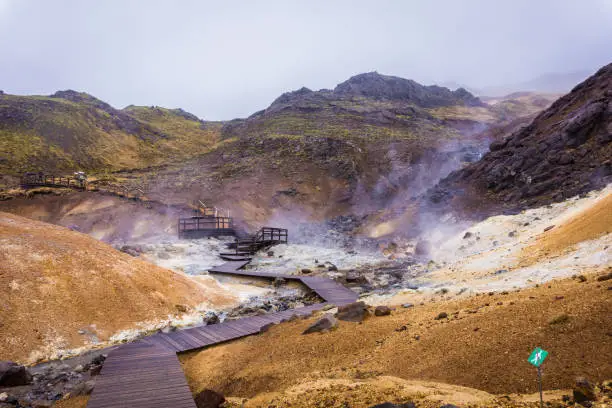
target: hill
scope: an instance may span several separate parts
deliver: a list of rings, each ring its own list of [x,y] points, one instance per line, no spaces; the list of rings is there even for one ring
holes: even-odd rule
[[[72,349],[93,347],[108,341],[113,336],[124,330],[144,330],[156,327],[185,308],[226,306],[235,301],[234,296],[218,285],[214,280],[197,282],[184,275],[161,268],[125,254],[89,236],[68,229],[0,212],[0,261],[2,268],[0,275],[0,359],[28,362],[65,354]]]
[[[458,208],[487,211],[518,210],[564,200],[569,197],[603,187],[612,180],[612,86],[612,64],[608,64],[538,115],[528,126],[521,128],[507,137],[491,144],[490,150],[481,160],[451,174],[427,193],[428,203],[441,207],[448,205]]]
[[[221,129],[221,142],[212,150],[192,160],[147,172],[119,173],[123,177],[137,179],[147,178],[153,188],[180,203],[198,198],[233,209],[238,216],[254,222],[262,222],[272,217],[281,223],[289,211],[294,216],[321,219],[348,213],[365,213],[376,210],[423,191],[451,171],[479,158],[486,149],[490,139],[484,131],[490,127],[507,124],[541,110],[542,99],[511,97],[488,105],[464,90],[451,91],[437,86],[423,86],[411,80],[371,73],[354,76],[331,90],[314,91],[304,88],[281,95],[269,107],[246,118],[229,121]]]
[[[101,171],[145,167],[192,157],[208,151],[219,138],[220,124],[204,122],[194,116],[183,111],[158,108],[130,107],[124,110],[119,110],[88,94],[70,91],[61,91],[49,96],[21,96],[0,94],[0,174],[19,174],[26,171],[72,172],[79,169],[89,171]]]

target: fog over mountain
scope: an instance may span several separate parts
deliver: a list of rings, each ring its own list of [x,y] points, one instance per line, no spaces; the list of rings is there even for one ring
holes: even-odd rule
[[[185,1],[179,2],[110,0],[102,2],[24,0],[0,0],[0,90],[15,94],[50,94],[62,89],[86,91],[118,107],[134,104],[180,107],[210,120],[244,117],[267,106],[280,94],[306,86],[311,89],[332,88],[352,75],[373,71],[415,80],[425,84],[455,82],[477,89],[524,83],[547,73],[593,72],[612,58],[612,3],[606,0],[564,1],[543,0],[536,2],[525,0],[499,1],[473,0],[458,2],[436,1],[333,1],[286,2],[282,1],[241,2]]]

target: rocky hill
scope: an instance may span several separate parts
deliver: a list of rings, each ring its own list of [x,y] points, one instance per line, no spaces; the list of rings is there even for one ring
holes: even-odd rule
[[[569,197],[602,187],[612,181],[612,82],[612,64],[608,64],[541,113],[527,126],[492,144],[489,151],[481,160],[451,174],[428,193],[429,203],[465,208],[518,210],[559,201]]]
[[[372,73],[354,76],[331,90],[314,91],[304,88],[281,95],[267,108],[245,119],[238,119],[225,123],[221,131],[222,141],[211,151],[191,161],[156,170],[155,174],[132,172],[125,177],[141,178],[146,176],[151,183],[178,202],[200,198],[233,208],[241,217],[257,222],[264,221],[278,213],[299,213],[304,217],[326,218],[348,213],[364,213],[375,211],[407,196],[416,195],[464,163],[477,160],[486,149],[491,138],[483,130],[493,126],[506,125],[542,110],[542,99],[513,96],[488,105],[463,90],[452,91],[441,87],[420,85],[414,81]]]
[[[196,117],[181,110],[170,110],[161,108],[129,107],[124,110],[119,110],[88,94],[70,91],[61,91],[49,96],[20,96],[0,94],[0,174],[17,174],[27,171],[45,170],[52,172],[73,171],[77,170],[98,171],[145,167],[192,157],[208,151],[219,138],[220,124],[203,122]]]
[[[0,173],[17,175],[24,171],[41,170],[69,173],[79,168],[94,173],[119,172],[111,177],[121,183],[147,184],[147,188],[158,197],[166,197],[174,203],[183,204],[197,198],[233,209],[237,216],[258,223],[288,211],[305,217],[322,219],[349,213],[364,214],[393,206],[424,191],[450,172],[478,159],[495,136],[486,129],[515,126],[538,112],[552,100],[551,96],[515,95],[484,102],[462,89],[454,91],[438,86],[423,86],[411,80],[374,73],[353,76],[332,90],[312,91],[306,88],[283,94],[267,108],[247,118],[222,123],[204,122],[183,110],[132,106],[119,110],[87,94],[64,90],[48,97],[1,95],[0,100]]]

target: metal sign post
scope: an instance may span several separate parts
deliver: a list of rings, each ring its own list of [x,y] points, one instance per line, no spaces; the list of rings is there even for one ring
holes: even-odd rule
[[[543,408],[543,399],[542,382],[542,378],[541,367],[539,367],[537,368],[538,374],[539,390],[540,396],[540,407]]]
[[[538,379],[539,390],[540,396],[540,407],[543,408],[543,398],[542,383],[542,379],[541,366],[544,361],[548,355],[548,352],[538,347],[533,350],[528,359],[528,362],[536,367],[537,367]]]

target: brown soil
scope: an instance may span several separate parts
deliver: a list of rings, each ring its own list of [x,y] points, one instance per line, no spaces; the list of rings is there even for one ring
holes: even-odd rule
[[[77,397],[71,398],[57,402],[54,406],[54,408],[86,408],[89,397],[87,396],[81,396]]]
[[[586,210],[574,216],[561,225],[557,226],[552,229],[541,234],[534,243],[523,249],[519,263],[520,266],[528,266],[532,265],[540,260],[544,257],[548,257],[560,254],[567,250],[573,249],[575,245],[584,241],[596,239],[608,233],[612,232],[612,194],[608,194]]]
[[[300,335],[314,319],[284,323],[264,334],[182,356],[185,372],[194,393],[206,388],[218,390],[228,396],[252,399],[246,407],[260,407],[283,398],[293,401],[290,390],[294,387],[318,381],[344,380],[359,381],[387,376],[408,380],[427,380],[470,387],[492,393],[532,393],[536,391],[536,371],[526,360],[531,350],[538,345],[549,351],[550,355],[544,366],[544,386],[546,390],[570,388],[576,376],[584,375],[593,380],[612,379],[612,347],[609,321],[612,314],[611,293],[608,282],[598,282],[592,274],[584,284],[573,280],[553,282],[546,286],[504,294],[478,296],[461,300],[432,302],[409,309],[398,308],[390,317],[372,317],[360,324],[342,322],[337,330],[326,334]],[[305,400],[313,403],[291,403],[293,407],[318,406],[344,406],[336,403],[326,405],[325,399],[339,393],[311,391]],[[351,407],[368,407],[363,395],[352,399]],[[551,319],[565,314],[569,318],[561,323],[551,324]],[[440,312],[448,312],[449,319],[434,320]],[[374,394],[380,396],[383,388],[376,387]],[[317,403],[311,401],[318,392]]]
[[[120,252],[86,235],[60,227],[0,212],[0,334],[0,360],[12,360],[28,362],[47,356],[55,350],[75,348],[86,345],[93,335],[103,342],[118,331],[138,327],[138,323],[162,320],[178,313],[176,305],[194,306],[206,302],[213,306],[223,306],[233,301],[233,296],[217,285],[199,283],[184,275],[161,268]],[[86,332],[79,335],[79,329]]]

